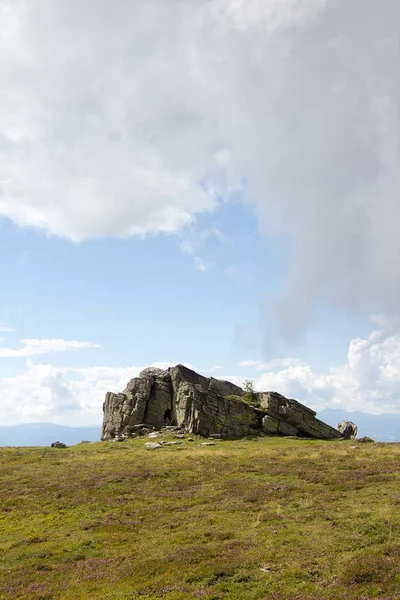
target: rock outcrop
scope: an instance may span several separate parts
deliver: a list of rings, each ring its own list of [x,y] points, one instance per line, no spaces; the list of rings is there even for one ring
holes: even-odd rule
[[[182,365],[165,370],[154,368],[149,368],[142,371],[139,376],[131,380],[123,392],[117,394],[108,392],[103,406],[104,416],[102,434],[102,440],[119,440],[134,436],[145,427],[158,429],[167,426],[181,426],[188,432],[206,437],[213,436],[224,438],[238,438],[254,435],[285,435],[326,439],[341,438],[341,433],[335,429],[316,419],[316,413],[295,400],[289,399],[275,392],[270,392],[257,394],[257,407],[251,404],[243,390],[230,382],[202,376]]]

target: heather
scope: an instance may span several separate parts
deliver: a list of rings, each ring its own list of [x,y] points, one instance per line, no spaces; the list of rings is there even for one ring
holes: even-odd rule
[[[68,448],[0,448],[0,599],[5,600],[134,600],[235,599],[240,600],[299,599],[400,599],[400,480],[399,465],[400,444],[363,444],[352,441],[313,441],[272,437],[220,442],[201,448],[201,439],[146,451],[144,438],[115,442],[83,444]]]

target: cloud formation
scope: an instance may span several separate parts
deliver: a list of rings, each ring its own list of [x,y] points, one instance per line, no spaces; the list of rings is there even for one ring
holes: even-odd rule
[[[4,422],[8,424],[47,421],[70,425],[98,424],[102,422],[102,405],[107,391],[119,392],[124,389],[128,381],[139,374],[143,367],[134,366],[117,368],[105,367],[70,368],[61,368],[46,364],[38,364],[28,361],[26,369],[23,373],[12,377],[5,377],[0,380],[0,392],[2,416]],[[176,363],[160,362],[152,365],[164,369]]]
[[[61,352],[79,349],[96,348],[99,346],[90,342],[73,341],[61,339],[23,339],[21,341],[22,347],[18,349],[4,348],[0,348],[0,358],[9,358],[28,357],[56,352]]]
[[[398,68],[400,5],[398,0],[270,0],[218,0],[199,2],[152,0],[119,0],[117,8],[106,0],[58,0],[3,0],[0,10],[0,213],[21,226],[37,228],[75,241],[97,236],[116,236],[177,231],[191,223],[196,214],[213,210],[236,189],[257,213],[261,232],[285,239],[290,250],[288,273],[276,306],[284,327],[290,331],[303,322],[316,304],[327,300],[334,307],[391,313],[397,308],[400,294],[400,237],[397,230],[400,221],[399,128],[400,72]]]
[[[373,413],[400,413],[400,330],[390,334],[384,329],[377,330],[367,339],[352,339],[349,345],[346,364],[331,368],[325,373],[315,373],[310,365],[299,364],[282,368],[265,372],[255,381],[257,390],[275,390],[289,397],[293,397],[317,410],[328,408],[339,408],[349,411],[361,411]]]
[[[268,365],[270,369],[254,379],[255,387],[258,391],[274,390],[296,399],[318,411],[328,408],[337,408],[346,411],[360,411],[372,413],[400,413],[400,333],[398,329],[390,333],[384,328],[375,330],[373,338],[351,340],[346,363],[322,373],[315,372],[311,365],[301,364],[296,359],[286,359],[282,362],[277,361]],[[2,416],[4,422],[11,424],[43,420],[75,425],[98,424],[102,422],[102,404],[107,391],[119,392],[124,389],[128,381],[139,374],[143,367],[136,366],[116,368],[109,367],[61,368],[46,364],[36,364],[29,360],[25,371],[15,376],[0,378],[0,392]],[[203,371],[206,376],[218,370],[220,379],[228,379],[240,386],[252,376],[224,375],[220,365]],[[262,364],[255,361],[245,361],[247,368],[259,368]],[[162,368],[167,368],[177,363],[161,362],[153,365]]]

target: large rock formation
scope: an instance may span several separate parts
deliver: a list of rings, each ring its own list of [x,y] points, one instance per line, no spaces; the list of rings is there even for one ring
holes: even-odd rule
[[[218,434],[225,438],[237,438],[253,435],[288,435],[326,439],[333,439],[341,437],[341,433],[315,418],[315,412],[294,400],[288,399],[275,392],[257,394],[257,407],[251,404],[248,397],[241,388],[229,382],[202,376],[180,364],[166,370],[151,368],[146,369],[137,377],[131,380],[124,391],[118,394],[108,392],[103,406],[104,416],[102,434],[102,440],[119,439],[133,435],[140,424],[158,428],[170,425],[183,426],[186,431],[203,436]]]

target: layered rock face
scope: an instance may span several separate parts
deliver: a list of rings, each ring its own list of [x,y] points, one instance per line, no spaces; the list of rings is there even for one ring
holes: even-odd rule
[[[138,377],[131,380],[121,394],[107,393],[103,408],[104,416],[102,434],[103,440],[132,436],[140,423],[157,428],[173,425],[184,427],[186,431],[203,436],[218,434],[225,438],[239,438],[251,435],[272,434],[304,436],[325,439],[341,438],[341,433],[315,418],[315,412],[296,401],[288,399],[275,392],[259,394],[259,408],[250,405],[245,398],[245,392],[239,387],[229,382],[205,377],[181,365],[165,370],[151,368],[145,369]]]
[[[276,392],[268,392],[259,394],[260,399],[260,403],[267,413],[263,420],[263,426],[266,431],[283,435],[291,435],[323,439],[333,439],[341,437],[341,433],[335,429],[316,418],[316,413],[304,405],[295,400],[287,398]]]

